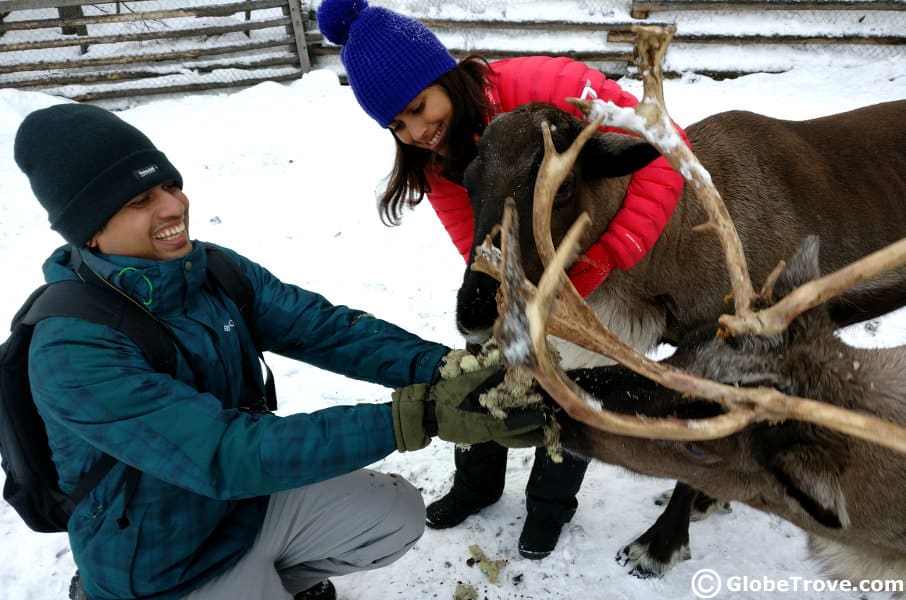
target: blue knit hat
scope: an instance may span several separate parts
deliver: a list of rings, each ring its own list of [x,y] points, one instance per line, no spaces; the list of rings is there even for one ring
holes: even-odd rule
[[[57,105],[31,112],[20,125],[14,141],[14,157],[17,164],[28,177],[34,194],[47,212],[52,229],[57,231],[71,244],[82,247],[124,206],[134,197],[160,184],[171,181],[181,188],[182,180],[180,173],[143,133],[111,112],[92,105],[71,103]]]
[[[317,12],[318,24],[322,33],[330,42],[342,46],[341,57],[349,82],[360,105],[381,127],[385,127],[425,88],[457,65],[456,61],[432,32],[416,20],[381,7],[369,7],[367,0],[323,0]]]

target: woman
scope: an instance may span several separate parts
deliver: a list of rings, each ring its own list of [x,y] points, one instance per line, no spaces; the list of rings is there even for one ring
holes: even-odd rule
[[[324,0],[318,10],[319,28],[329,41],[342,46],[341,58],[355,96],[366,113],[395,136],[397,150],[395,163],[378,206],[384,223],[399,224],[404,209],[416,206],[426,195],[458,251],[467,262],[473,238],[474,220],[467,192],[462,185],[463,170],[476,155],[476,143],[493,116],[529,102],[548,102],[581,117],[565,97],[600,98],[628,108],[639,102],[600,72],[570,58],[537,56],[504,59],[491,64],[475,55],[457,63],[433,33],[415,20],[381,7],[370,7],[365,0]],[[682,190],[683,180],[662,157],[633,174],[623,205],[606,232],[571,266],[570,277],[579,292],[586,297],[603,282],[614,268],[629,269],[647,253],[671,216]],[[526,491],[527,516],[519,541],[519,553],[530,559],[542,559],[554,551],[562,526],[572,518],[577,506],[576,496],[588,462],[566,455],[562,463],[552,463],[544,448],[538,448]],[[427,526],[435,528],[451,527],[499,499],[503,491],[507,450],[493,442],[455,452],[456,472],[452,491],[427,507]]]

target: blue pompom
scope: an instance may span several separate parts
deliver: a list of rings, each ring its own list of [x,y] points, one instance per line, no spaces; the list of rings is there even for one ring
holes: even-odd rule
[[[339,45],[345,45],[348,40],[350,27],[361,11],[368,7],[368,0],[324,0],[319,7],[317,13],[317,18],[320,31],[330,42]]]

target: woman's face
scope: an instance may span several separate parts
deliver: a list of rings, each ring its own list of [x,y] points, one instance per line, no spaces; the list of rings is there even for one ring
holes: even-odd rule
[[[441,155],[445,153],[453,108],[451,100],[445,89],[435,84],[424,89],[403,109],[387,127],[403,143],[426,149]]]

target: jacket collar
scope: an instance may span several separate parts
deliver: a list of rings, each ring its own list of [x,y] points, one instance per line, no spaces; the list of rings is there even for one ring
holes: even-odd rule
[[[177,259],[161,261],[97,253],[81,249],[82,259],[87,267],[107,281],[127,294],[153,313],[163,314],[184,309],[187,297],[200,289],[205,282],[206,254],[203,243],[193,241],[193,250],[187,255]],[[44,264],[45,281],[52,282],[77,278],[75,271],[76,260],[72,247],[67,245],[57,249]]]

